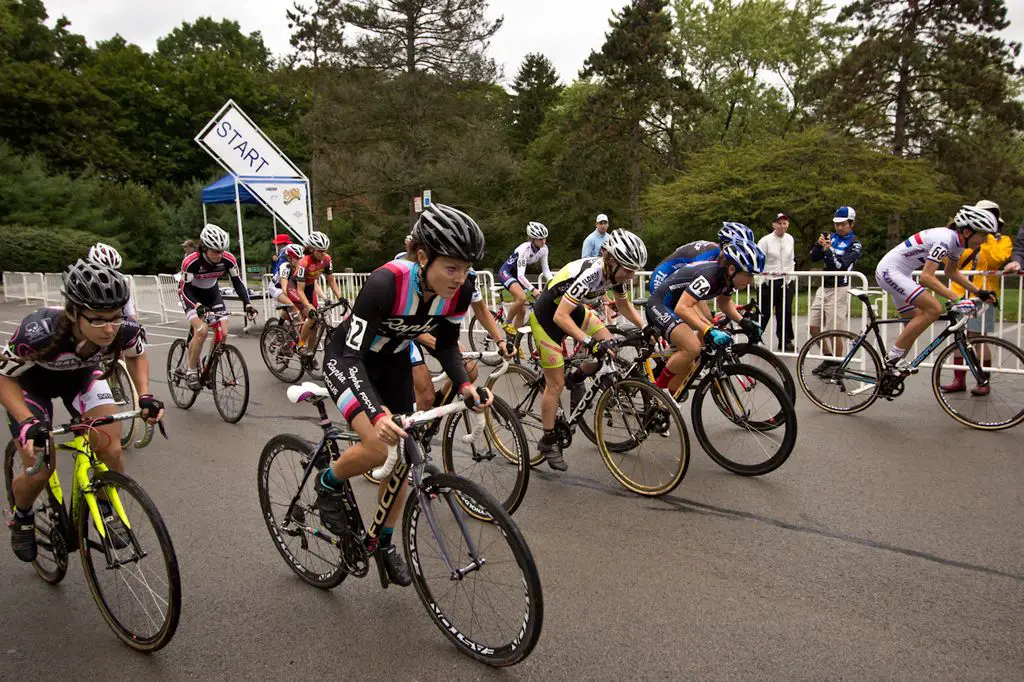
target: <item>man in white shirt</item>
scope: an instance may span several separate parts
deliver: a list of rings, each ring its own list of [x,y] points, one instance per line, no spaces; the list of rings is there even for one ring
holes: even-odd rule
[[[778,213],[772,224],[772,232],[760,239],[758,245],[766,255],[765,274],[758,293],[758,306],[761,311],[761,327],[766,330],[773,311],[775,315],[775,334],[778,351],[794,352],[793,309],[793,302],[795,291],[795,282],[792,277],[785,277],[779,273],[795,272],[795,250],[793,237],[788,234],[789,216],[784,213]]]

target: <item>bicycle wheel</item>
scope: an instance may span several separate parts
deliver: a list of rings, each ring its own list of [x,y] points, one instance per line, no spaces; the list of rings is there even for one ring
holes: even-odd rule
[[[484,385],[497,397],[501,397],[512,409],[530,443],[539,441],[543,434],[543,426],[541,416],[541,396],[544,386],[543,375],[519,364],[511,364],[500,377],[489,375]],[[537,466],[547,458],[533,447],[529,453],[531,467]]]
[[[801,388],[810,401],[823,410],[838,414],[853,414],[864,410],[878,398],[878,389],[884,366],[877,350],[865,340],[851,351],[858,336],[851,332],[840,330],[830,330],[818,334],[807,341],[801,349],[797,359],[797,376]],[[842,362],[839,366],[828,367],[815,376],[815,372],[825,361]],[[838,361],[833,354],[838,343],[844,354]]]
[[[433,621],[457,649],[478,661],[497,667],[513,665],[525,659],[535,647],[541,633],[543,617],[543,598],[539,575],[530,550],[512,518],[494,498],[474,483],[450,474],[438,474],[425,478],[421,489],[410,496],[404,514],[404,550],[417,593]],[[464,506],[484,510],[488,520],[465,514]],[[446,558],[456,568],[453,572],[446,563]]]
[[[167,357],[167,380],[170,394],[175,405],[181,409],[188,409],[194,404],[199,392],[189,388],[186,382],[185,373],[187,365],[187,347],[184,340],[178,338],[172,344]]]
[[[33,568],[44,581],[50,584],[56,584],[62,581],[67,572],[69,548],[65,536],[66,530],[70,528],[66,511],[62,503],[55,498],[51,489],[48,485],[42,497],[37,499],[34,506],[37,543],[37,557],[33,564]],[[6,446],[4,468],[4,477],[8,508],[13,511],[14,501],[12,482],[15,475],[23,470],[22,460],[13,441]]]
[[[796,399],[796,383],[792,374],[784,360],[762,345],[747,343],[740,343],[733,346],[733,351],[736,356],[744,364],[756,367],[776,379],[782,386],[791,402],[795,405]]]
[[[131,527],[115,539],[107,526],[105,539],[100,536],[85,498],[79,500],[77,525],[83,570],[91,592],[105,620],[121,641],[137,651],[154,652],[166,646],[174,635],[179,620],[181,607],[181,590],[178,564],[170,536],[156,506],[137,482],[120,473],[109,471],[96,474],[93,479],[99,491],[110,499],[116,493]]]
[[[287,383],[295,383],[301,380],[304,370],[301,359],[296,351],[296,346],[293,334],[281,324],[265,327],[260,339],[260,349],[263,360],[269,371],[278,379]]]
[[[773,471],[783,464],[792,452],[797,437],[797,418],[792,404],[779,382],[760,369],[744,364],[729,364],[713,370],[700,381],[692,396],[691,419],[696,436],[702,447],[715,462],[727,470],[740,475],[751,476],[762,475]],[[709,398],[715,405],[714,409],[704,409],[704,403]],[[728,412],[723,411],[723,406],[727,406]]]
[[[243,357],[236,347],[229,345],[225,345],[222,352],[216,360],[216,364],[211,372],[213,376],[213,394],[216,407],[223,420],[234,424],[243,417],[247,409],[249,396],[249,380],[247,368]]]
[[[126,410],[138,410],[138,395],[127,369],[118,361],[113,367],[108,378],[108,382],[114,400]],[[123,449],[131,448],[133,442],[134,433],[144,433],[146,421],[139,419],[120,421],[121,439],[121,445]]]
[[[1000,430],[1010,428],[1024,422],[1024,352],[1017,346],[999,337],[978,336],[966,338],[968,356],[966,364],[958,344],[951,344],[941,351],[933,366],[931,383],[936,399],[947,414],[962,424],[981,430]],[[959,383],[960,390],[944,391],[941,387]]]
[[[262,514],[274,544],[290,568],[305,582],[320,589],[331,589],[342,583],[347,575],[341,565],[339,549],[324,538],[308,530],[323,527],[319,516],[313,478],[322,472],[323,466],[318,466],[299,491],[300,482],[315,445],[295,435],[283,434],[273,437],[264,447],[260,456],[257,481]],[[298,490],[299,496],[290,518],[284,518]]]
[[[597,402],[594,415],[595,433],[602,459],[612,476],[630,491],[647,496],[660,496],[670,492],[679,485],[687,471],[689,447],[687,430],[677,404],[665,392],[644,380],[624,379],[615,382],[602,392]],[[619,449],[613,450],[606,444],[610,441],[618,445]]]
[[[444,470],[474,482],[496,498],[509,514],[513,514],[524,498],[529,480],[529,449],[525,433],[513,410],[502,398],[495,396],[484,425],[484,432],[477,442],[465,443],[462,438],[469,434],[468,419],[476,420],[476,415],[465,411],[452,414],[446,418],[442,430],[441,454]],[[466,507],[466,512],[487,521],[486,510]]]
[[[475,352],[489,352],[495,350],[495,345],[489,334],[477,317],[475,316],[470,320],[467,333],[469,346]]]
[[[326,323],[321,320],[316,331],[317,337],[317,342],[313,357],[308,359],[305,369],[306,373],[315,381],[322,381],[324,377],[323,366],[325,359],[327,342],[329,337],[324,326]]]

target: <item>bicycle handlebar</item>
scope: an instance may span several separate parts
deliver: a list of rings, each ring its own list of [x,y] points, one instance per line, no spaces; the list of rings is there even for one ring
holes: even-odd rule
[[[49,432],[51,437],[70,433],[77,434],[86,432],[92,428],[117,422],[140,418],[143,410],[133,410],[100,417],[74,421],[51,428]],[[36,461],[34,465],[25,469],[26,476],[34,476],[45,467],[49,448],[49,438],[43,446],[43,450],[36,456]],[[163,422],[161,421],[157,423],[163,437],[168,438]]]
[[[410,415],[392,415],[392,420],[404,430],[420,424],[431,422],[449,415],[473,408],[475,404],[470,398],[466,397],[461,401],[457,401],[424,411],[417,411]],[[392,472],[398,460],[398,444],[388,447],[387,459],[383,465],[372,470],[371,475],[378,482],[386,479]],[[480,387],[478,391],[482,402],[486,402],[489,392],[485,387]]]

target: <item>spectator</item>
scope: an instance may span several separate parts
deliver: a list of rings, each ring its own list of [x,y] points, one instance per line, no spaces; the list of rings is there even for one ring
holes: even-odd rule
[[[192,239],[186,239],[181,245],[184,251],[184,256],[194,253],[199,251],[199,244],[196,240]]]
[[[766,330],[773,311],[775,315],[775,333],[778,351],[794,352],[794,334],[792,320],[795,289],[795,280],[780,274],[795,271],[795,253],[793,237],[788,234],[789,216],[780,212],[773,221],[772,226],[773,231],[759,240],[758,245],[766,255],[765,274],[758,291],[758,306],[761,311],[761,328]]]
[[[282,264],[287,261],[287,256],[281,252],[284,246],[292,244],[291,236],[286,233],[282,233],[275,236],[272,242],[275,248],[275,253],[272,265],[272,275],[276,275]]]
[[[1005,265],[1004,272],[1009,273],[1024,273],[1024,223],[1023,221],[1016,236],[1013,240],[1013,245],[1011,258],[1009,262]],[[1003,224],[1001,217],[1000,224]]]
[[[608,216],[604,214],[599,214],[596,218],[596,224],[595,231],[586,238],[583,244],[581,254],[582,258],[596,257],[600,256],[603,245],[607,237],[607,233],[609,225]]]
[[[966,250],[961,257],[960,270],[997,271],[1006,268],[1005,272],[1014,272],[1020,269],[1010,269],[1012,255],[1015,251],[1014,242],[1009,236],[1000,234],[990,235],[985,242],[976,250]],[[993,333],[997,314],[991,307],[986,307],[975,317],[968,319],[967,330],[968,338]],[[966,391],[966,370],[954,370],[952,381],[940,387],[942,391],[948,393]],[[999,276],[975,275],[972,283],[982,289],[998,292],[1001,291]],[[976,207],[988,210],[996,216],[1001,230],[1004,224],[998,204],[987,200],[977,202]],[[989,394],[990,387],[987,383],[978,385],[971,389],[971,394],[975,396],[984,396]],[[965,292],[963,288],[951,281],[950,287],[957,295],[963,296]],[[963,365],[963,358],[958,353],[953,360],[954,365]],[[987,355],[981,359],[983,366],[988,366],[992,360]],[[981,344],[982,351],[988,351],[987,345]]]
[[[842,206],[836,212],[833,219],[834,230],[831,235],[821,234],[811,251],[811,260],[824,262],[824,272],[847,272],[852,270],[854,264],[862,254],[862,245],[854,233],[856,213],[852,207]],[[812,337],[823,329],[846,330],[849,311],[849,277],[825,278],[816,292],[809,310],[809,324]],[[845,353],[842,344],[837,341],[836,348],[822,348],[823,354],[840,357]],[[812,371],[817,374],[838,365],[839,361],[825,360]]]

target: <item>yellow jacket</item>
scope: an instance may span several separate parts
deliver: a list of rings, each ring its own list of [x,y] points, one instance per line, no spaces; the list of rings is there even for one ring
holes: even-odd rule
[[[961,259],[959,266],[961,270],[1001,270],[1010,259],[1014,241],[1006,235],[989,235],[987,239],[978,250],[966,250]],[[972,283],[979,288],[991,290],[998,292],[1000,288],[1000,277],[994,276],[974,275]],[[951,283],[952,290],[959,296],[965,295],[964,289],[955,283]]]

